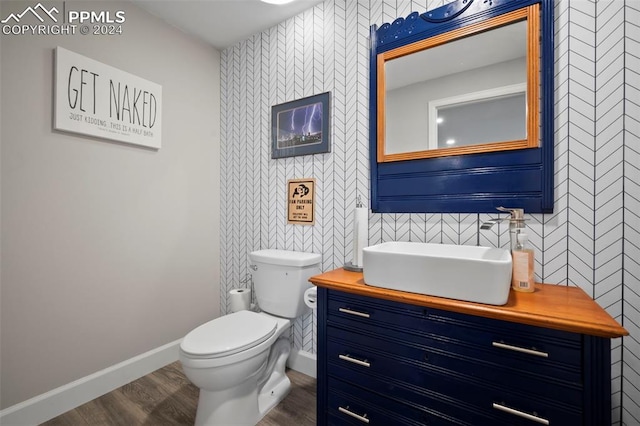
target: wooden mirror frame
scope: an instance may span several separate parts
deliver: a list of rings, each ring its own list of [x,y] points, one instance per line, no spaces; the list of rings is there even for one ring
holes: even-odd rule
[[[380,26],[372,25],[370,35],[370,143],[371,208],[374,213],[495,213],[495,207],[502,206],[523,208],[526,213],[552,213],[554,200],[553,166],[554,158],[554,82],[554,57],[553,0],[459,0],[423,13],[413,12],[408,16]],[[528,134],[538,133],[536,146],[486,152],[451,153],[450,148],[441,149],[446,155],[378,162],[378,136],[382,129],[378,119],[379,100],[377,95],[380,82],[378,75],[378,57],[383,55],[435,37],[444,37],[447,33],[481,27],[494,19],[503,19],[512,12],[537,15],[528,23],[538,26],[539,31],[537,84],[528,84],[527,90],[536,85],[539,89],[539,113],[536,129],[527,129]]]
[[[529,6],[483,21],[380,53],[377,56],[377,74],[378,78],[377,89],[377,162],[399,161],[447,156],[530,148],[539,147],[539,123],[540,43],[539,4],[534,4]],[[527,138],[523,140],[507,141],[407,152],[387,154],[385,149],[386,127],[386,79],[385,66],[388,61],[419,52],[457,40],[524,20],[527,22],[527,44],[526,48],[527,72],[527,82],[526,97],[527,101],[526,132]]]

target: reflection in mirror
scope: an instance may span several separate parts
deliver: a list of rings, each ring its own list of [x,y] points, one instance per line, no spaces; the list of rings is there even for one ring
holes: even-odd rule
[[[473,26],[378,54],[378,162],[527,148],[538,146],[538,61],[537,37],[528,38],[528,33],[537,34],[538,23],[535,14],[527,15],[528,7],[476,26]]]
[[[429,102],[428,137],[428,149],[448,148],[455,146],[474,145],[495,142],[502,142],[526,139],[526,82],[517,85],[505,86]],[[389,127],[387,127],[387,139],[389,140]]]

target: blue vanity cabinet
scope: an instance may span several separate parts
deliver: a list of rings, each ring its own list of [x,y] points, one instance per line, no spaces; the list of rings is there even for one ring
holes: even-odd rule
[[[318,425],[509,425],[607,425],[611,423],[610,380],[610,339],[606,338],[490,318],[360,295],[318,286]]]

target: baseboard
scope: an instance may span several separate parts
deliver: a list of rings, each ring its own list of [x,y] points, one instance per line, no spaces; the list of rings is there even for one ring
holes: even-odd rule
[[[292,369],[312,377],[317,378],[316,355],[305,351],[292,348],[289,358],[287,362],[287,366]]]
[[[115,365],[12,406],[0,411],[0,425],[5,426],[15,426],[36,425],[44,422],[135,380],[179,359],[179,339]]]

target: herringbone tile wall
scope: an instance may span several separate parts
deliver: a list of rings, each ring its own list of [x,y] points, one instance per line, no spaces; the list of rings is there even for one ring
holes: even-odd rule
[[[307,11],[222,52],[222,135],[221,312],[228,312],[228,289],[249,286],[248,252],[269,247],[322,253],[324,271],[339,267],[351,258],[351,216],[357,195],[369,200],[368,97],[368,27],[446,4],[444,0],[329,0]],[[612,341],[612,391],[614,424],[640,425],[640,76],[640,0],[555,0],[555,213],[529,216],[530,240],[536,251],[536,279],[544,282],[580,286],[631,332],[629,337]],[[478,227],[490,214],[370,214],[369,244],[397,240],[505,246],[509,243],[505,225],[481,232]],[[270,159],[270,109],[272,105],[327,91],[331,92],[331,153],[274,160]],[[316,223],[312,226],[286,225],[286,181],[290,178],[317,178]],[[292,336],[296,348],[316,352],[316,317],[311,313],[294,324]]]
[[[623,266],[621,307],[623,314],[623,324],[631,336],[623,338],[622,361],[622,412],[621,417],[624,425],[640,424],[640,0],[625,0],[624,5],[623,39],[624,47],[622,52],[624,67],[623,106],[622,104],[623,118],[622,136],[623,144],[622,163],[623,205],[623,235],[622,262]]]

